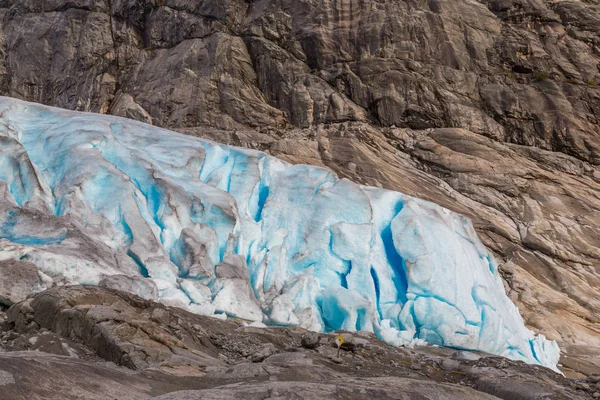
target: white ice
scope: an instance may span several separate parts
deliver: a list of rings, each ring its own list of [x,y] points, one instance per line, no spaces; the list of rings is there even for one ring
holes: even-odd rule
[[[480,243],[469,219],[436,205],[392,191],[357,185],[323,168],[289,164],[260,152],[227,146],[119,118],[62,110],[0,97],[0,242],[11,244],[0,247],[0,257],[28,258],[39,267],[44,285],[74,283],[112,286],[204,314],[238,317],[270,325],[299,326],[320,332],[341,329],[370,331],[392,344],[401,345],[419,341],[456,348],[479,350],[557,369],[559,346],[526,328],[517,309],[506,295],[492,254]]]

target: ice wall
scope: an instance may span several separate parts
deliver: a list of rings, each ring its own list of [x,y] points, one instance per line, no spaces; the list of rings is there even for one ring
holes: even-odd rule
[[[119,118],[61,110],[1,97],[0,108],[0,258],[18,257],[31,260],[40,268],[41,287],[69,282],[117,287],[203,314],[220,313],[275,325],[296,325],[319,331],[342,329],[371,331],[390,343],[401,345],[420,339],[429,343],[465,349],[474,349],[556,368],[559,354],[557,344],[527,330],[516,308],[506,296],[492,254],[481,244],[469,220],[434,204],[391,191],[361,186],[337,177],[327,169],[303,165],[291,165],[260,152],[227,146]]]

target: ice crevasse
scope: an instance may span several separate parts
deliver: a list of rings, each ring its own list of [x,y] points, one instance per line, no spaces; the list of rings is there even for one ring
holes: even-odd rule
[[[321,167],[292,165],[261,152],[228,146],[116,117],[63,110],[0,97],[0,259],[30,260],[39,268],[40,289],[56,284],[75,283],[116,287],[201,314],[238,317],[271,325],[298,326],[317,331],[348,330],[370,331],[391,344],[402,345],[418,340],[454,348],[479,350],[556,369],[559,356],[558,344],[527,329],[515,305],[507,298],[493,257],[479,240],[469,219],[441,207],[397,192],[355,184]]]

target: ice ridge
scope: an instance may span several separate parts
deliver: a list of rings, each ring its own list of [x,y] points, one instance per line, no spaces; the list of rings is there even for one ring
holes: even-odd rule
[[[0,259],[17,258],[30,260],[40,268],[40,287],[69,283],[113,286],[203,314],[232,316],[273,325],[300,326],[316,331],[347,330],[371,331],[390,344],[403,345],[421,341],[455,348],[479,350],[557,369],[559,346],[526,328],[517,309],[506,295],[493,256],[479,240],[469,219],[441,207],[397,192],[354,184],[321,167],[289,164],[261,152],[223,145],[120,118],[62,110],[0,97]]]

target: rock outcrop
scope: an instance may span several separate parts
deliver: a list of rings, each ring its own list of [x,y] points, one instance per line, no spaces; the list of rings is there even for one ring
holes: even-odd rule
[[[225,321],[193,314],[111,289],[73,286],[51,289],[10,308],[0,336],[0,397],[4,399],[143,399],[154,398],[166,400],[203,399],[261,399],[265,398],[332,399],[517,399],[532,400],[542,398],[572,400],[593,398],[599,376],[577,381],[567,379],[547,369],[484,354],[436,347],[400,348],[385,344],[371,334],[340,332],[332,334],[318,334],[298,328],[257,328],[235,319]],[[353,345],[337,349],[335,340],[338,334]]]
[[[39,286],[38,268],[34,264],[28,261],[14,260],[11,259],[7,260],[0,260],[0,275],[3,279],[0,279],[0,305],[9,306],[15,303],[25,300],[27,296]]]
[[[81,2],[0,0],[0,94],[67,108],[120,115],[233,144],[262,149],[292,162],[325,165],[356,181],[397,190],[435,202],[472,218],[481,238],[499,259],[507,288],[530,326],[559,341],[569,356],[563,362],[594,367],[600,352],[600,302],[596,293],[600,284],[600,8],[595,1],[554,1],[536,0],[396,2],[392,1],[226,0],[184,1],[98,0]]]

